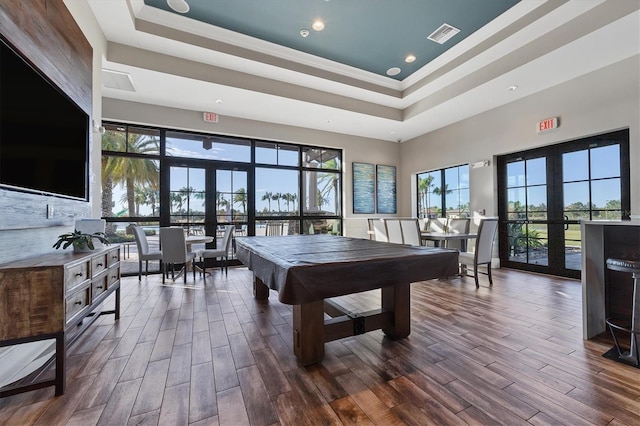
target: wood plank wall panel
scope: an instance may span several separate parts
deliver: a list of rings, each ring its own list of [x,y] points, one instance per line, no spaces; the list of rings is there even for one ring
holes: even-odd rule
[[[92,48],[66,7],[62,0],[31,0],[27,1],[9,0],[1,0],[0,5],[0,32],[25,56],[80,106],[85,111],[90,114],[92,109]]]
[[[54,83],[91,116],[92,112],[92,48],[62,0],[0,0],[0,33]],[[61,198],[4,190],[0,189],[0,264],[27,256],[50,251],[56,236],[66,231],[79,218],[89,216],[91,211],[89,203]],[[47,218],[47,204],[55,206],[53,218]]]

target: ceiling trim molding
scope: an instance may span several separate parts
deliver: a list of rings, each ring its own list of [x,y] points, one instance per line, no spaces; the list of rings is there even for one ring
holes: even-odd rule
[[[113,42],[108,42],[106,57],[107,61],[210,83],[233,87],[295,100],[313,103],[348,111],[398,121],[402,121],[402,110],[395,108],[323,91],[240,72],[231,71],[227,69],[199,62],[146,50]]]

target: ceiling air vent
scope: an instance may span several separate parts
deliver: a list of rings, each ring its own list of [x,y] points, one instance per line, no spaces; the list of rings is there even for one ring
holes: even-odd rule
[[[128,73],[106,69],[102,69],[102,77],[103,85],[108,88],[130,91],[135,91],[135,89],[132,82],[131,77]]]
[[[448,24],[445,23],[427,37],[430,40],[440,44],[443,44],[455,35],[460,32],[460,30]]]

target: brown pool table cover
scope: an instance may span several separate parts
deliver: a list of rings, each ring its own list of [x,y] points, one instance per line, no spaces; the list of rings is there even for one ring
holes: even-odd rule
[[[370,240],[320,234],[316,235],[269,236],[236,237],[236,257],[271,289],[277,290],[282,303],[295,305],[394,285],[450,276],[458,274],[458,250],[384,243]]]

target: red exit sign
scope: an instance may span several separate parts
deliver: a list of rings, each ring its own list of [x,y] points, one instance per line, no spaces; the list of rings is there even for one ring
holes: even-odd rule
[[[537,133],[539,133],[547,131],[558,128],[559,124],[558,125],[559,122],[558,117],[552,117],[554,118],[549,118],[542,120],[537,123]]]
[[[218,116],[216,113],[210,112],[204,112],[203,115],[203,120],[206,122],[217,123],[218,121]]]

